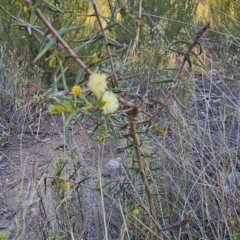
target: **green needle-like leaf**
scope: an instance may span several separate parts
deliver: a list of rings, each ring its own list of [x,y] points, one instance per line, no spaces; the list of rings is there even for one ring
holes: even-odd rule
[[[55,43],[55,39],[51,39],[45,46],[43,49],[37,56],[34,60],[34,63],[38,60],[48,51],[49,51],[49,50],[53,45]]]

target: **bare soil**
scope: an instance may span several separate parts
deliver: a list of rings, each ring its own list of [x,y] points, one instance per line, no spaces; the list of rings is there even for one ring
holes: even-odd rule
[[[115,159],[112,159],[112,154],[116,149],[117,143],[106,144],[108,155],[104,155],[104,161],[97,159],[97,152],[99,151],[88,133],[80,129],[75,123],[71,124],[63,133],[63,120],[61,116],[52,116],[46,112],[35,123],[31,125],[31,130],[25,131],[21,134],[16,133],[11,135],[1,148],[0,155],[0,231],[6,234],[9,240],[14,239],[49,239],[49,232],[45,231],[47,224],[49,229],[59,229],[65,220],[58,216],[58,212],[62,205],[55,198],[54,190],[51,179],[48,179],[45,186],[44,177],[51,177],[56,176],[58,170],[57,166],[58,162],[67,161],[65,175],[61,173],[61,177],[68,179],[70,173],[75,171],[78,175],[77,179],[82,179],[86,176],[87,180],[83,182],[90,187],[95,188],[97,179],[99,174],[96,170],[100,166],[102,176],[105,182],[112,178],[117,179],[121,171],[113,172],[120,168],[119,157],[114,153]],[[79,235],[87,235],[91,239],[99,239],[96,232],[97,224],[101,225],[101,221],[96,221],[100,212],[100,207],[99,200],[90,189],[85,189],[84,194],[86,198],[81,204],[83,215],[83,224],[87,222],[89,226],[79,226]],[[64,147],[64,134],[66,138]],[[85,234],[82,229],[86,229]]]
[[[28,196],[36,183],[37,174],[46,173],[48,165],[55,158],[62,155],[62,149],[60,145],[57,123],[49,116],[45,116],[43,120],[41,128],[38,134],[32,134],[30,131],[22,134],[13,134],[4,145],[1,151],[1,163],[0,174],[1,172],[0,181],[1,186],[0,201],[0,225],[3,230],[9,237],[9,239],[13,239],[17,230],[19,222],[17,219],[18,213],[21,212],[21,207],[29,204],[34,205],[34,201],[39,201],[36,196]],[[33,204],[30,204],[31,200]]]

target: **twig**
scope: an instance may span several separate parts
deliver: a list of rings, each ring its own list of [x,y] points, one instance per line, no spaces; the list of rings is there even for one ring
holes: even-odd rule
[[[170,230],[174,228],[182,227],[183,226],[189,223],[192,219],[194,215],[194,211],[190,211],[184,214],[184,218],[179,222],[172,225],[164,228],[162,229],[163,231]]]
[[[76,181],[71,180],[59,177],[47,176],[43,177],[47,179],[49,178],[50,179],[63,181],[71,183],[85,188],[96,191],[100,191],[100,189],[98,188],[93,187],[80,183]]]
[[[208,24],[201,29],[197,34],[191,45],[189,47],[185,55],[182,63],[175,77],[175,83],[171,86],[170,90],[167,95],[160,108],[159,108],[155,114],[154,114],[147,120],[141,121],[139,122],[137,121],[133,123],[137,124],[142,124],[152,122],[166,106],[170,98],[171,98],[179,83],[180,78],[181,80],[181,75],[184,68],[186,62],[189,56],[189,53],[191,53],[193,49],[198,43],[199,40],[202,36],[210,27],[210,22],[208,22]]]
[[[54,28],[47,20],[42,14],[40,10],[37,8],[35,11],[35,12],[38,17],[43,23],[47,28],[52,35],[56,38],[56,42],[59,42],[67,53],[74,59],[87,74],[91,75],[92,73],[92,71],[85,65],[71,48],[58,33]],[[31,3],[31,1],[29,0],[24,0],[24,1],[26,5],[30,5]]]
[[[174,92],[178,85],[183,70],[186,62],[188,58],[189,54],[198,43],[199,40],[202,36],[210,27],[210,22],[208,22],[208,24],[201,29],[197,34],[193,42],[189,47],[185,55],[182,63],[175,77],[175,82],[172,86],[168,94],[163,102],[161,106],[158,110],[149,120],[150,121],[157,117],[157,116],[163,109],[166,105],[169,100],[172,96]]]
[[[155,206],[152,194],[151,189],[145,176],[143,162],[141,157],[140,144],[139,137],[136,131],[136,124],[130,120],[130,131],[132,136],[134,148],[135,148],[135,153],[137,161],[138,167],[140,170],[140,176],[144,186],[148,201],[149,205],[150,213],[152,217],[154,220],[153,222],[157,230],[158,234],[158,235],[162,240],[163,236],[163,235],[161,227],[159,226],[156,214]],[[129,117],[133,117],[135,116],[131,116]],[[138,114],[137,112],[136,116]]]
[[[80,66],[87,74],[91,75],[92,71],[85,65],[71,48],[57,32],[53,27],[42,14],[40,10],[36,8],[35,12],[38,17],[43,23],[47,28],[52,35],[56,38],[56,41],[62,50],[66,51]],[[107,51],[107,54],[110,56],[110,50],[108,46],[108,42],[106,34],[104,29],[101,23],[99,15],[97,9],[96,10],[96,15],[99,20],[99,25],[101,29],[105,43]],[[112,59],[110,58],[110,62],[112,73],[113,71],[114,82],[116,87],[118,86],[118,82],[116,74],[114,69],[114,65]],[[120,96],[119,100],[122,104],[130,108],[132,108],[136,107],[136,104],[130,103],[126,101],[121,97]],[[31,4],[31,0],[24,0],[24,1],[27,6]],[[19,21],[22,23],[20,20],[15,18],[15,20]],[[93,6],[95,6],[96,8],[94,1],[93,2]],[[36,31],[40,34],[42,32]],[[50,40],[49,36],[48,39]],[[36,28],[33,29],[36,30]]]
[[[155,207],[153,197],[151,191],[151,189],[145,176],[143,162],[141,158],[141,154],[139,137],[136,131],[136,124],[139,123],[134,120],[135,118],[138,114],[140,110],[139,106],[135,103],[131,110],[128,114],[130,118],[129,122],[130,124],[130,131],[132,136],[138,167],[140,170],[140,176],[143,183],[148,200],[149,204],[150,212],[151,215],[154,220],[153,222],[158,232],[158,236],[163,239],[163,230],[168,230],[176,227],[180,227],[190,222],[193,216],[193,212],[191,211],[185,214],[184,219],[180,222],[173,225],[169,227],[162,229],[159,225],[157,220]],[[199,39],[210,26],[210,23],[209,23],[199,31],[193,42],[189,47],[188,50],[185,55],[183,61],[175,78],[176,81],[172,86],[167,96],[159,109],[153,116],[149,118],[149,120],[144,122],[152,122],[155,117],[159,114],[166,105],[168,101],[171,97],[178,85],[183,69],[188,57],[188,55],[198,43]]]
[[[135,20],[135,35],[133,41],[130,46],[128,58],[131,59],[133,58],[137,45],[139,41],[140,33],[141,18],[142,12],[142,0],[138,0],[138,11],[137,15],[138,15],[136,19]]]
[[[95,12],[98,23],[102,33],[104,42],[106,49],[107,56],[111,57],[110,58],[110,63],[111,71],[113,75],[113,80],[115,81],[113,81],[115,85],[115,87],[118,87],[119,86],[117,77],[114,66],[113,61],[111,55],[110,49],[108,43],[108,39],[106,34],[107,32],[103,27],[98,10],[96,4],[94,0],[92,0],[93,7]]]

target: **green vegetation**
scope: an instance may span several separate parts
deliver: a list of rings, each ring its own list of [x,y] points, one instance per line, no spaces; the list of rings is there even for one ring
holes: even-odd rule
[[[0,240],[7,240],[7,238],[5,234],[0,233]]]
[[[27,0],[1,3],[0,32],[1,53],[0,66],[0,143],[4,146],[10,137],[30,130],[34,122],[38,122],[37,137],[43,111],[49,114],[62,116],[62,158],[55,157],[48,164],[47,171],[35,174],[35,186],[28,189],[31,199],[38,197],[37,228],[34,238],[39,239],[211,239],[239,239],[240,233],[239,183],[240,179],[239,141],[239,103],[238,99],[239,83],[238,79],[239,51],[238,23],[237,18],[240,8],[237,1],[163,1],[126,1],[121,0],[97,1],[37,1]],[[17,226],[13,239],[29,238],[27,231],[28,212],[33,202],[24,200],[17,216]],[[76,142],[75,137],[81,132],[82,142]],[[23,196],[19,193],[20,203]],[[23,175],[25,170],[21,163]]]

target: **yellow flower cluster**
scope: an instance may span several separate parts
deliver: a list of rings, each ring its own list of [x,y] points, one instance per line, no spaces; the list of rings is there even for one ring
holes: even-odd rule
[[[109,91],[105,91],[102,96],[100,100],[100,105],[103,105],[101,109],[103,114],[105,115],[110,114],[116,112],[119,106],[119,104],[118,100],[116,96],[113,92]]]
[[[98,98],[102,97],[101,96],[105,91],[107,87],[107,83],[106,78],[107,80],[107,75],[103,74],[92,74],[89,79],[88,86],[91,92]]]
[[[135,215],[138,215],[139,214],[139,210],[137,209],[135,209],[131,212]]]
[[[81,96],[82,92],[82,88],[79,86],[73,86],[72,91],[73,96],[77,97]]]
[[[88,86],[91,92],[99,99],[99,103],[98,103],[103,114],[106,115],[116,112],[119,106],[119,103],[117,97],[114,93],[110,91],[106,91],[107,85],[107,80],[106,82],[107,76],[108,75],[102,74],[92,74],[89,79]]]
[[[70,189],[70,183],[69,182],[61,181],[60,181],[58,185],[61,190],[66,191]]]
[[[83,91],[81,87],[76,85],[72,87],[71,92],[71,93],[75,98],[81,96],[81,100],[85,101],[85,106],[82,106],[80,110],[84,112],[86,112],[90,110],[91,109],[96,109],[100,110],[103,115],[107,115],[116,112],[119,106],[119,102],[117,96],[111,91],[107,90],[107,75],[103,74],[92,74],[89,78],[89,80],[87,84],[89,88],[93,95],[97,97],[98,100],[96,108],[95,106],[87,100],[85,98],[83,94],[82,95]],[[60,100],[58,105],[50,105],[49,109],[50,113],[55,114],[59,114],[64,113],[69,114],[74,111],[77,111],[76,104],[71,104],[71,101],[66,101],[61,103]]]

